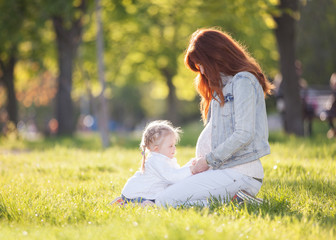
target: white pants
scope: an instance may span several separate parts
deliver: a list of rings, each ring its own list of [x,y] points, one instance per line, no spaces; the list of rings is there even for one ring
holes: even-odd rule
[[[155,200],[155,203],[159,206],[171,206],[175,207],[179,205],[190,204],[200,204],[207,205],[207,199],[212,197],[226,201],[230,201],[233,196],[240,190],[244,190],[252,195],[256,195],[260,190],[262,183],[253,178],[240,173],[233,169],[216,170],[210,170],[188,177],[181,181],[170,186],[160,193]]]

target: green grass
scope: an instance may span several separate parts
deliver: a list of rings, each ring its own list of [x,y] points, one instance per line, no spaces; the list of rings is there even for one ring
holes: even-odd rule
[[[239,207],[214,203],[208,209],[199,207],[172,209],[143,208],[138,207],[114,208],[107,205],[109,201],[118,196],[125,182],[138,169],[141,155],[138,149],[138,135],[112,137],[113,146],[105,150],[101,150],[99,136],[77,136],[73,138],[55,138],[30,142],[19,140],[0,138],[0,239],[156,239],[336,239],[336,160],[336,141],[326,139],[323,132],[309,139],[303,138],[289,137],[281,133],[272,133],[270,137],[272,154],[262,159],[265,172],[265,181],[258,196],[266,200],[261,206],[248,205]],[[200,130],[199,124],[182,128],[185,132],[178,150],[178,161],[182,164],[194,155],[194,145]]]

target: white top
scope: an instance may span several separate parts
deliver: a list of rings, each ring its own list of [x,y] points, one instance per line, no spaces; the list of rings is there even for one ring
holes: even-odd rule
[[[122,194],[127,198],[131,199],[140,197],[148,199],[155,199],[157,194],[162,191],[170,185],[179,181],[191,175],[190,167],[186,166],[180,167],[177,162],[176,158],[171,159],[159,153],[154,152],[150,152],[147,157],[145,164],[145,168],[144,172],[138,171],[128,180],[123,189]]]
[[[212,127],[211,129],[212,121],[210,117],[210,120],[201,133],[198,139],[196,146],[196,157],[203,157],[210,152],[211,152],[211,137]],[[231,168],[243,174],[248,176],[262,179],[264,176],[263,168],[259,158],[257,160],[243,164],[232,167]]]

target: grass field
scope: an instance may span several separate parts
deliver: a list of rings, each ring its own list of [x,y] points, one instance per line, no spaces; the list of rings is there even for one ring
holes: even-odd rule
[[[74,138],[56,138],[30,142],[0,138],[0,239],[156,239],[336,239],[336,140],[327,140],[324,132],[311,138],[297,138],[273,132],[270,137],[272,154],[262,159],[265,172],[265,180],[258,197],[264,198],[264,202],[261,206],[247,205],[237,207],[231,204],[223,205],[214,203],[208,208],[191,207],[193,208],[166,209],[131,207],[121,208],[108,206],[107,203],[119,195],[124,183],[139,168],[140,154],[137,148],[138,136],[112,137],[113,146],[105,150],[100,149],[100,142],[98,136],[78,136]],[[194,155],[194,146],[201,127],[197,125],[184,128],[185,133],[178,148],[177,158],[182,165]]]

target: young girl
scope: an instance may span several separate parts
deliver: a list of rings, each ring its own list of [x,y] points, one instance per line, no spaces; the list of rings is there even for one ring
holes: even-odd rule
[[[174,128],[170,122],[166,121],[152,121],[144,130],[140,147],[142,150],[142,160],[141,169],[134,174],[127,182],[123,188],[121,196],[111,202],[112,205],[118,205],[122,206],[130,202],[135,203],[140,203],[143,205],[154,204],[155,200],[157,194],[162,191],[170,185],[179,181],[191,175],[191,168],[190,164],[180,167],[174,157],[176,152],[176,144],[179,140],[180,128]],[[146,150],[150,151],[149,152],[146,157]]]

